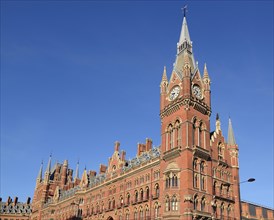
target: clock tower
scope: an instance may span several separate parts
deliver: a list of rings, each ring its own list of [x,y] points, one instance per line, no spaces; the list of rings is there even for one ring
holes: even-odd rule
[[[168,81],[166,66],[164,69],[162,79],[160,86],[160,107],[161,129],[161,145],[162,159],[160,165],[162,173],[163,185],[164,192],[161,199],[165,204],[162,215],[166,219],[205,219],[218,218],[224,214],[224,210],[232,210],[231,206],[235,207],[235,214],[226,213],[225,216],[238,216],[237,211],[239,208],[237,200],[232,196],[232,189],[235,192],[235,198],[239,195],[237,190],[238,184],[232,184],[230,180],[234,175],[238,178],[238,169],[231,167],[231,159],[232,151],[227,145],[222,134],[219,116],[216,119],[216,131],[210,132],[211,99],[210,80],[206,64],[204,64],[203,73],[200,72],[198,65],[194,58],[192,41],[191,41],[187,23],[186,16],[184,15],[179,41],[177,44],[177,51],[176,58],[171,75]],[[223,189],[227,190],[224,197]],[[226,173],[226,178],[223,173]]]
[[[210,127],[210,116],[211,112],[210,93],[210,80],[206,65],[204,65],[203,75],[201,75],[197,62],[195,62],[193,51],[187,24],[186,17],[184,17],[179,41],[177,44],[177,55],[169,81],[167,77],[166,68],[164,68],[162,80],[160,86],[161,99],[160,103],[161,131],[161,141],[162,151],[166,156],[175,149],[183,150],[191,147],[196,146],[209,151]]]

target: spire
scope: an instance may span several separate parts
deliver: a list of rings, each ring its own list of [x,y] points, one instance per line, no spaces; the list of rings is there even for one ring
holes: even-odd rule
[[[51,169],[51,162],[52,156],[50,153],[50,155],[47,167],[46,172],[49,173],[50,173]]]
[[[42,160],[39,171],[37,178],[37,180],[41,181],[42,179],[42,172],[43,166],[43,162]]]
[[[74,179],[79,179],[79,160],[78,160],[76,168],[75,176]]]
[[[204,73],[203,78],[206,79],[204,78],[209,78],[207,67],[205,62],[204,69]]]
[[[190,37],[187,23],[185,15],[186,9],[186,7],[184,7],[184,15],[181,30],[179,41],[177,44],[177,52],[176,59],[175,61],[173,70],[176,72],[180,79],[183,79],[182,72],[185,65],[184,53],[185,51],[187,55],[189,60],[189,66],[192,74],[194,74],[198,67],[195,61],[192,49],[192,43]]]
[[[164,66],[164,68],[162,78],[162,83],[165,82],[169,81],[167,79],[166,69],[166,66]]]
[[[229,117],[228,132],[228,139],[227,144],[230,146],[235,146],[236,144],[236,143],[233,130],[232,125],[231,119]]]
[[[186,17],[184,16],[182,25],[181,32],[179,40],[179,44],[181,44],[185,42],[186,40],[190,45],[191,43],[190,37],[187,24]]]

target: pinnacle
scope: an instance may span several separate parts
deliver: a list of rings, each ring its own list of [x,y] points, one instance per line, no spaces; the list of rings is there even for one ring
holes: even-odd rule
[[[232,122],[230,118],[229,117],[228,132],[228,139],[227,144],[230,146],[235,146],[236,144],[236,143],[233,130],[232,126]]]
[[[166,66],[164,66],[164,68],[162,78],[162,82],[167,81],[168,81],[167,78],[166,70]]]
[[[207,67],[205,62],[204,69],[204,76],[202,77],[206,78],[209,78]]]

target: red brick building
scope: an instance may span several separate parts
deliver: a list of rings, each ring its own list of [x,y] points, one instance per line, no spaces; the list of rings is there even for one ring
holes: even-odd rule
[[[75,176],[66,159],[63,164],[57,164],[51,169],[51,157],[49,161],[43,178],[42,176],[42,165],[36,181],[36,186],[32,205],[33,209],[31,219],[114,219],[125,220],[134,219],[138,220],[161,219],[240,219],[239,175],[238,156],[238,147],[235,141],[231,121],[229,119],[228,138],[224,138],[221,128],[221,122],[217,114],[214,131],[210,128],[211,100],[210,77],[206,65],[201,73],[194,58],[192,45],[185,16],[184,17],[179,41],[177,45],[177,55],[170,79],[167,78],[166,68],[164,68],[160,89],[161,146],[152,149],[152,140],[146,139],[145,143],[137,145],[137,156],[130,160],[126,159],[126,153],[120,150],[119,142],[115,143],[113,155],[109,160],[107,166],[100,165],[99,172],[85,169],[80,179],[77,167]]]

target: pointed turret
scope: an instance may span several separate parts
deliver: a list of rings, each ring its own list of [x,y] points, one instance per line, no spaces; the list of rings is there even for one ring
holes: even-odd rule
[[[42,174],[43,166],[43,162],[42,160],[40,167],[37,178],[36,183],[36,188],[40,182],[41,184],[42,178]]]
[[[76,170],[74,180],[79,179],[79,161],[78,161],[76,166]]]
[[[205,102],[207,105],[207,106],[211,107],[211,95],[210,82],[211,84],[208,72],[206,62],[204,66],[203,80],[204,88]]]
[[[49,179],[51,171],[51,162],[52,156],[50,153],[50,155],[47,167],[45,172],[45,176],[44,181],[45,183],[49,183]]]
[[[230,146],[235,146],[236,144],[236,143],[233,130],[232,125],[231,119],[229,117],[228,132],[228,137],[227,144]]]
[[[206,62],[204,65],[204,73],[203,78],[205,79],[209,79],[209,78]]]
[[[189,43],[190,45],[191,43],[190,37],[189,33],[186,19],[186,16],[184,16],[182,25],[181,32],[179,40],[179,44],[181,44],[185,42],[185,41]]]
[[[168,82],[166,71],[166,66],[164,66],[164,68],[162,78],[161,84],[165,82]]]
[[[52,156],[50,153],[50,155],[47,167],[46,172],[46,173],[50,173],[51,169],[51,162]]]
[[[166,70],[166,66],[164,66],[163,75],[162,73],[162,78],[160,86],[160,89],[161,87],[160,92],[161,94],[165,94],[167,90],[168,82]]]
[[[179,41],[177,44],[177,53],[176,60],[174,64],[174,70],[181,79],[182,79],[182,72],[185,65],[184,53],[181,53],[185,51],[188,53],[186,53],[189,59],[189,64],[191,73],[195,73],[193,72],[196,71],[197,67],[193,54],[192,49],[192,44],[189,33],[186,17],[184,16],[182,25],[181,30]]]

